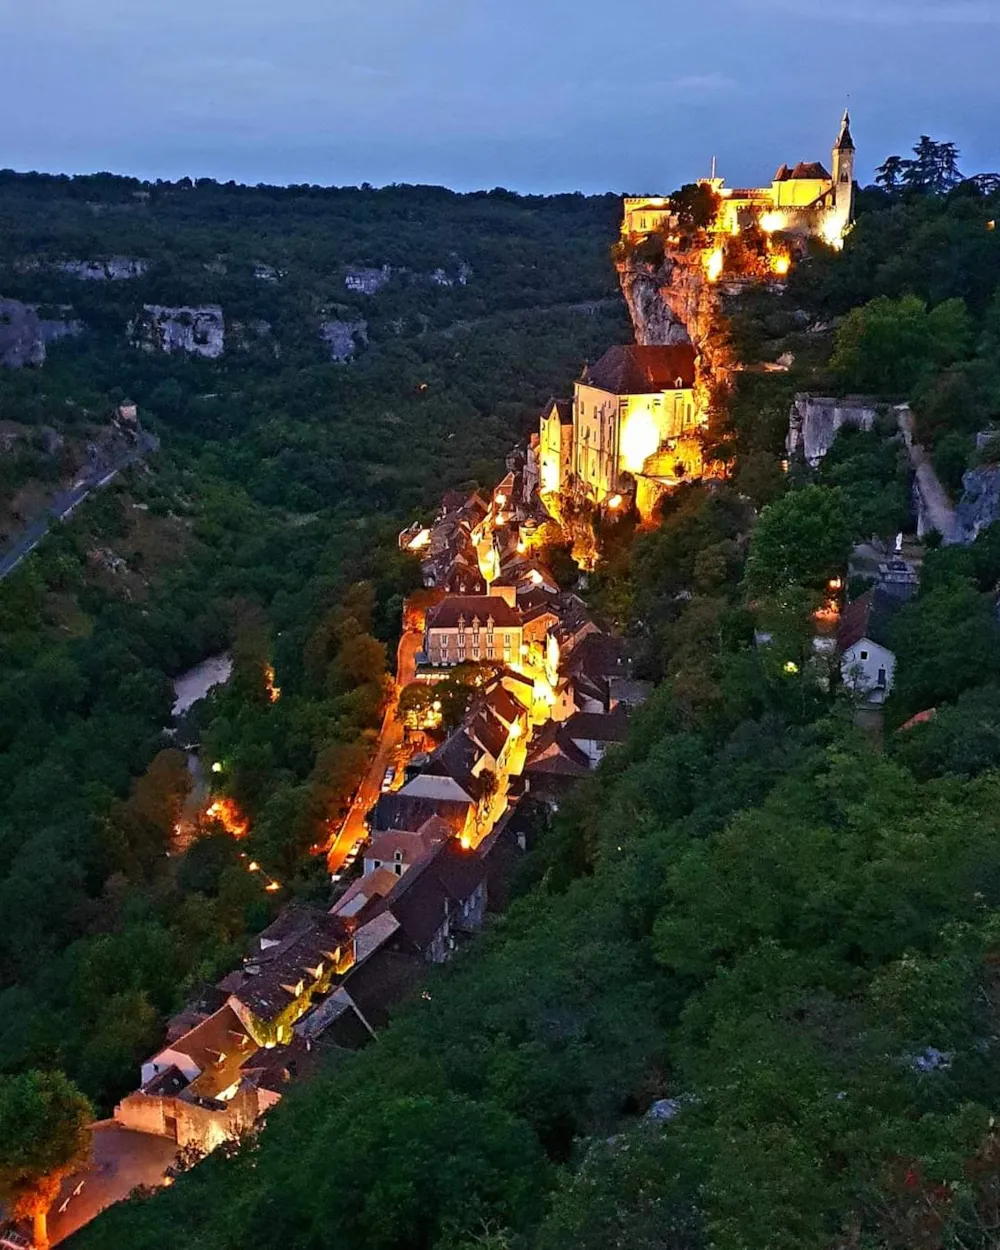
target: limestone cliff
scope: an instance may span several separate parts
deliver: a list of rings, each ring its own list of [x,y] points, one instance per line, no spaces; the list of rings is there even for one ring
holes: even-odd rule
[[[959,534],[958,541],[967,544],[974,542],[980,532],[1000,518],[1000,465],[985,465],[968,471],[963,478],[963,494],[956,510],[957,524]]]
[[[690,341],[698,352],[698,388],[704,393],[728,384],[733,363],[725,328],[726,324],[720,288],[709,281],[705,272],[702,252],[696,249],[689,252],[668,253],[658,268],[630,257],[618,265],[621,286],[632,320],[637,344],[651,346]]]
[[[63,317],[40,317],[38,306],[11,299],[0,299],[0,365],[10,368],[42,365],[46,358],[46,345],[61,338],[78,335],[83,331],[83,324],[73,317],[71,309],[59,309]]]
[[[822,397],[800,392],[795,397],[789,417],[789,431],[786,441],[786,448],[790,458],[802,457],[814,468],[828,452],[839,430],[846,426],[868,431],[873,429],[878,416],[878,409],[874,399],[853,397],[841,398]]]

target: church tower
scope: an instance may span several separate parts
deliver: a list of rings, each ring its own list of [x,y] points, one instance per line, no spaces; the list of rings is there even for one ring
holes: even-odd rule
[[[854,189],[855,157],[856,151],[851,131],[849,112],[845,110],[838,137],[833,149],[832,169],[835,217],[845,232],[854,220]]]

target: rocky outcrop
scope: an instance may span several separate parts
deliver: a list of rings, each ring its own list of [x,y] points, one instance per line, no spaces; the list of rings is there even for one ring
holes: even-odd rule
[[[348,290],[365,295],[375,295],[388,284],[392,277],[394,271],[390,265],[384,265],[379,268],[364,267],[348,269],[345,275],[344,284]]]
[[[133,344],[147,351],[163,351],[169,353],[184,353],[208,359],[217,359],[225,351],[225,324],[222,310],[219,306],[181,307],[168,307],[156,305],[144,305],[142,313],[128,326],[128,335]]]
[[[149,262],[141,259],[118,256],[102,260],[70,260],[59,263],[55,266],[59,271],[83,281],[120,281],[133,279],[143,276],[149,268]]]
[[[10,368],[29,366],[40,366],[45,362],[47,345],[60,339],[80,334],[84,328],[83,323],[73,317],[71,309],[60,309],[66,315],[59,317],[40,317],[38,306],[11,299],[0,299],[0,365]]]
[[[353,320],[327,320],[321,323],[319,333],[323,342],[329,350],[330,358],[336,362],[344,362],[354,355],[359,345],[364,346],[368,343],[367,322],[361,318]]]
[[[874,400],[862,397],[830,398],[801,393],[795,396],[790,414],[786,447],[790,458],[803,458],[813,467],[819,464],[832,445],[839,430],[846,426],[868,431],[873,429],[879,412]]]
[[[473,271],[471,266],[463,262],[458,265],[457,273],[453,276],[445,269],[440,267],[431,272],[428,280],[434,285],[446,288],[450,288],[456,286],[466,286],[472,276]]]
[[[703,408],[710,408],[714,392],[729,387],[734,362],[729,344],[721,290],[707,279],[702,251],[694,250],[683,253],[669,253],[659,267],[631,259],[619,263],[619,278],[633,324],[636,340],[641,345],[663,345],[691,341],[698,355],[696,388]]]
[[[968,471],[963,478],[963,494],[956,508],[958,541],[967,544],[973,543],[982,530],[1000,519],[1000,465],[985,465]]]

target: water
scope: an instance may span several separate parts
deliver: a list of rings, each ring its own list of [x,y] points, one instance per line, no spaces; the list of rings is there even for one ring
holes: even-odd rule
[[[172,715],[174,720],[184,715],[193,705],[206,696],[213,687],[225,683],[230,677],[233,666],[232,657],[226,652],[204,660],[176,678],[173,683],[175,698],[172,710]]]

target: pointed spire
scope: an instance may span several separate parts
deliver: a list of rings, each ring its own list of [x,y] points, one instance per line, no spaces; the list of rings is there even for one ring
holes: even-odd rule
[[[854,151],[855,147],[850,128],[850,118],[849,111],[845,109],[840,131],[836,145],[836,150],[845,151]]]

